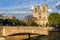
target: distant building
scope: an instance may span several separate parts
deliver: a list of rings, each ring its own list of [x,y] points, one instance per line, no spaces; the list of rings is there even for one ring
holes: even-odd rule
[[[15,19],[17,17],[11,16],[6,16],[0,15],[0,19]]]
[[[46,24],[48,21],[48,8],[47,4],[43,4],[41,7],[37,5],[34,6],[34,11],[33,16],[36,23],[42,26],[46,26]]]

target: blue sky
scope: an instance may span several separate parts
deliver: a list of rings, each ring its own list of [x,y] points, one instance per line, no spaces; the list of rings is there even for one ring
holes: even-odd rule
[[[42,4],[44,4],[44,3],[48,5],[48,10],[49,12],[59,12],[60,13],[60,0],[0,0],[0,14],[8,15],[11,16],[12,15],[12,16],[15,16],[18,17],[18,15],[21,15],[19,16],[21,18],[21,17],[24,17],[25,15],[30,14],[32,13],[33,7],[34,5],[38,5],[41,6]],[[22,15],[22,14],[24,14]],[[23,16],[24,15],[24,16]]]

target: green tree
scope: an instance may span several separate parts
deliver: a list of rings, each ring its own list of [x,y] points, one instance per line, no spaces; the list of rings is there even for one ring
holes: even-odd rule
[[[30,15],[25,16],[25,20],[32,20],[33,19],[33,15],[30,14]]]
[[[51,26],[59,26],[60,22],[60,14],[58,13],[51,13],[48,18],[49,24]]]
[[[31,26],[37,26],[39,25],[32,20],[31,22]]]

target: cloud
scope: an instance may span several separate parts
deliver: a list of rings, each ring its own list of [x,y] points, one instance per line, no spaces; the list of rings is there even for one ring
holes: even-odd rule
[[[31,6],[22,6],[18,5],[18,6],[9,7],[5,8],[0,8],[0,10],[1,12],[10,13],[8,12],[13,13],[13,12],[16,13],[23,13],[21,14],[25,13],[29,13],[27,12],[31,13],[32,11]]]
[[[5,12],[1,12],[0,10],[0,13],[4,13]]]
[[[54,1],[52,0],[43,0],[49,2]]]
[[[33,11],[34,6],[33,6],[29,9],[32,9]]]
[[[49,2],[55,2],[60,1],[60,0],[44,0],[42,1]]]
[[[32,13],[21,11],[23,12],[16,11],[12,11],[14,12],[9,12],[6,14],[12,14],[10,15],[15,14],[30,14]]]
[[[49,14],[50,13],[55,11],[52,9],[48,9]]]
[[[60,9],[60,2],[57,2],[55,6],[54,7],[54,8],[59,9]]]

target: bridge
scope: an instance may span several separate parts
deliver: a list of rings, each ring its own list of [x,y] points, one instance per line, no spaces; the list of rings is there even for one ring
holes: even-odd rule
[[[48,31],[47,27],[31,27],[19,26],[3,26],[1,27],[0,28],[0,36],[6,36],[4,37],[9,36],[10,36],[18,34],[29,34],[30,37],[30,34],[35,35],[48,35]]]

